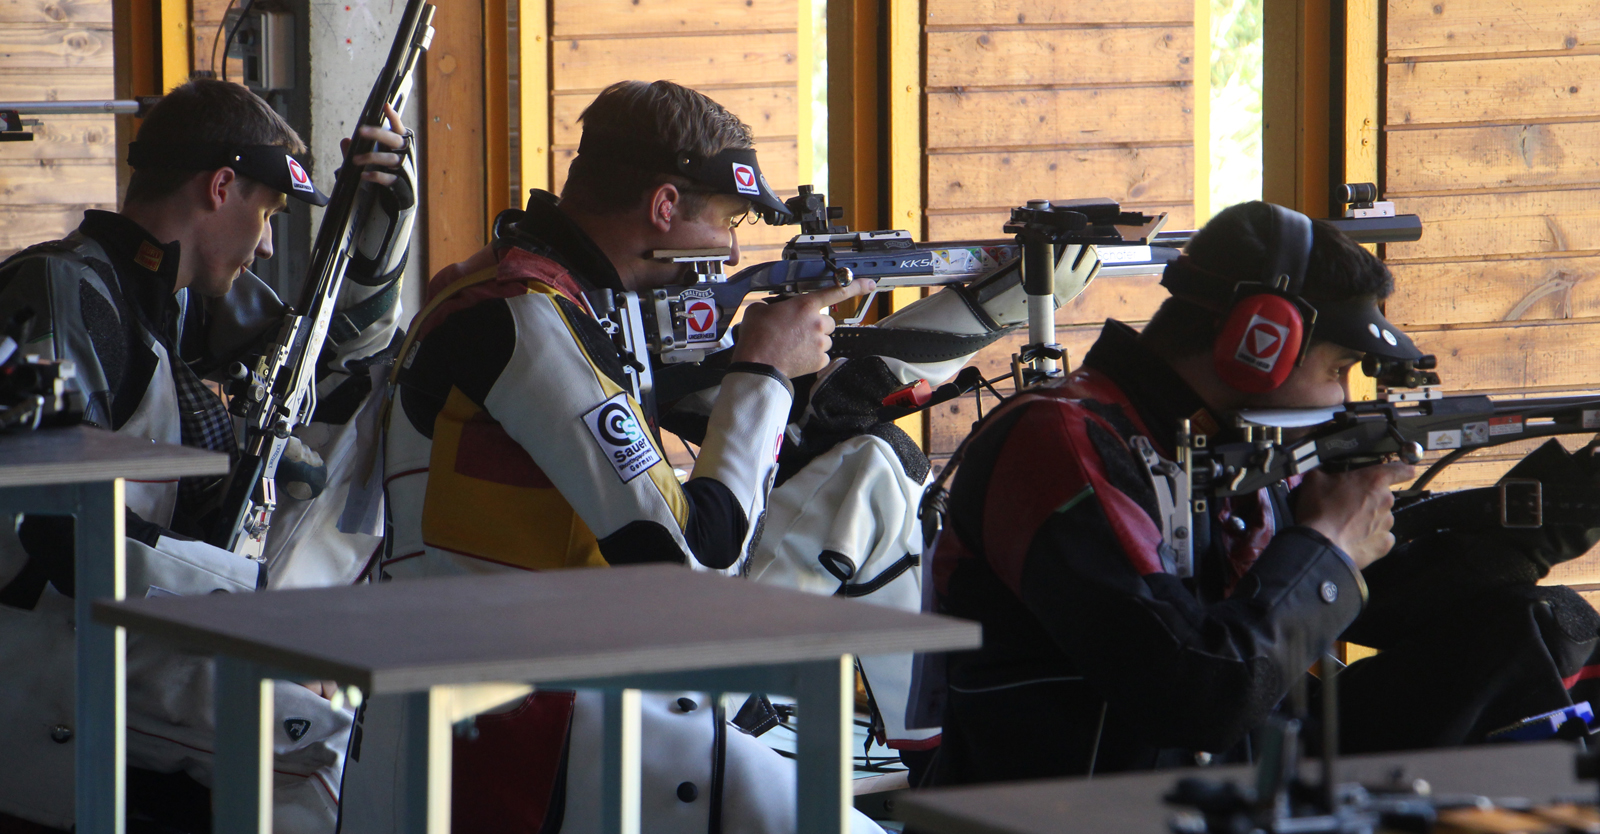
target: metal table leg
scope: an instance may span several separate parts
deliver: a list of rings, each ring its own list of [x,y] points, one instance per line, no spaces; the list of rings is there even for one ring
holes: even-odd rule
[[[216,661],[215,705],[216,743],[212,796],[214,834],[272,834],[273,748],[274,705],[272,683],[257,664],[220,655]]]
[[[437,686],[429,690],[405,695],[406,707],[405,777],[402,783],[407,786],[406,811],[402,829],[403,834],[449,834],[451,822],[452,764],[451,687]]]
[[[91,602],[101,598],[124,599],[125,592],[123,480],[76,485],[74,507],[56,510],[75,513],[76,732],[75,791],[76,830],[88,834],[122,834],[125,830],[125,696],[125,630],[96,623],[91,616]]]
[[[837,659],[797,665],[795,694],[798,711],[797,744],[797,834],[842,834],[849,831],[851,800],[854,680],[854,668],[850,654]]]
[[[604,693],[604,738],[602,756],[602,834],[639,834],[641,803],[641,692],[637,689],[608,689]]]

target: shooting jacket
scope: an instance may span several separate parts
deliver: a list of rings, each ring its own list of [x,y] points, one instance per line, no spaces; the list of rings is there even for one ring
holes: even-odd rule
[[[220,400],[199,382],[272,338],[285,308],[270,288],[246,269],[224,299],[206,299],[173,287],[181,252],[119,214],[88,210],[81,226],[64,240],[29,248],[0,265],[0,320],[31,309],[35,320],[26,352],[74,362],[87,423],[126,435],[227,451],[232,427]],[[127,596],[255,591],[264,575],[272,588],[349,583],[357,577],[379,541],[377,535],[340,533],[334,526],[352,482],[360,439],[354,418],[373,388],[367,366],[381,359],[399,321],[398,293],[415,205],[408,175],[389,188],[372,185],[358,221],[357,250],[319,371],[319,408],[300,436],[328,462],[328,484],[319,500],[299,501],[282,491],[262,564],[200,542],[199,507],[217,483],[125,482]],[[0,670],[0,811],[59,829],[73,825],[74,677],[71,528],[60,519],[34,516],[20,524],[0,524]],[[210,661],[132,633],[127,640],[129,807],[164,812],[190,803],[205,811],[207,798],[175,773],[209,784],[213,718]],[[277,831],[331,832],[336,818],[339,777],[351,716],[298,684],[277,683]]]
[[[1141,436],[1169,461],[1181,419],[1189,418],[1197,431],[1213,435],[1218,422],[1169,366],[1140,346],[1132,328],[1110,321],[1080,367],[1055,386],[1017,397],[990,415],[968,440],[951,490],[947,523],[934,554],[934,575],[942,611],[983,624],[984,647],[950,656],[943,741],[935,776],[940,783],[967,783],[1124,770],[1193,761],[1194,751],[1226,752],[1275,707],[1295,680],[1359,614],[1366,591],[1351,559],[1316,531],[1294,525],[1282,486],[1250,497],[1213,502],[1210,541],[1197,542],[1195,579],[1174,576],[1172,554],[1163,542],[1152,475],[1129,444]]]
[[[429,302],[401,361],[387,433],[385,467],[392,540],[382,573],[397,579],[470,572],[541,570],[663,561],[735,573],[759,531],[793,392],[789,381],[770,366],[734,363],[724,377],[694,469],[682,486],[665,457],[652,415],[627,392],[623,355],[597,318],[602,290],[622,291],[610,261],[547,195],[535,194],[526,211],[496,222],[505,235],[464,263],[447,268],[429,284]],[[591,831],[599,827],[600,700],[597,693],[539,692],[477,721],[477,738],[456,743],[456,830]],[[792,829],[794,767],[758,740],[733,730],[704,693],[647,696],[642,728],[645,824],[650,831],[706,831],[717,818],[726,829],[756,832]],[[377,697],[364,705],[359,744],[346,774],[342,830],[350,834],[397,831],[411,787],[397,763],[406,747],[407,706],[403,698]]]
[[[433,279],[429,297],[441,301],[417,323],[418,337],[402,361],[388,435],[386,464],[394,540],[383,570],[392,577],[516,568],[532,570],[663,561],[716,570],[735,569],[760,523],[793,393],[789,381],[769,365],[732,364],[710,416],[710,428],[693,470],[682,486],[667,461],[651,415],[625,391],[624,357],[596,317],[600,289],[621,293],[620,281],[603,252],[549,200],[535,197],[515,226],[519,231]]]

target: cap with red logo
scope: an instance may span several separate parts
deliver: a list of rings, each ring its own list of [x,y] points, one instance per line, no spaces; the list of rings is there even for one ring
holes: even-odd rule
[[[326,206],[330,198],[318,189],[301,163],[277,145],[234,145],[223,143],[186,143],[155,145],[145,142],[135,141],[129,144],[128,164],[135,169],[160,169],[205,171],[226,167],[296,199],[318,206]]]
[[[703,157],[684,151],[674,151],[642,139],[612,135],[585,130],[580,142],[579,155],[600,164],[620,163],[655,172],[681,175],[713,192],[748,199],[754,210],[769,222],[778,224],[790,222],[790,214],[784,202],[772,189],[762,174],[754,148],[729,148],[709,157]]]

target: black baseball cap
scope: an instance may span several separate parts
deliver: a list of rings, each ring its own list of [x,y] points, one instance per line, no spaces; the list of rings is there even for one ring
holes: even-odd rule
[[[768,219],[788,222],[789,210],[770,186],[761,171],[754,148],[729,148],[709,157],[702,157],[686,151],[676,151],[644,140],[585,130],[580,141],[579,156],[588,156],[596,165],[614,161],[657,173],[675,174],[686,178],[714,193],[748,199],[757,213]]]
[[[224,143],[184,143],[156,145],[135,140],[129,144],[128,165],[135,169],[158,169],[206,171],[226,167],[291,197],[316,206],[326,206],[331,198],[316,187],[302,164],[278,145],[235,145]]]
[[[1374,298],[1356,297],[1336,302],[1308,302],[1301,298],[1301,303],[1315,311],[1314,323],[1308,329],[1312,339],[1329,342],[1358,351],[1392,359],[1417,360],[1424,355],[1407,335],[1386,319]],[[1165,266],[1161,284],[1174,295],[1216,310],[1225,311],[1233,304],[1241,285],[1195,263],[1185,254]]]

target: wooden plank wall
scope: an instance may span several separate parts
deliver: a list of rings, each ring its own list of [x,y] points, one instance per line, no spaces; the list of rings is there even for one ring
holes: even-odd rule
[[[1388,245],[1386,255],[1400,288],[1387,307],[1390,318],[1407,329],[1423,349],[1438,355],[1447,389],[1547,396],[1600,390],[1600,280],[1600,168],[1600,23],[1591,0],[1387,0],[1384,188],[1388,199],[1423,217],[1425,234],[1417,243]],[[1492,484],[1529,446],[1525,444],[1468,457],[1435,482],[1445,489]],[[1600,555],[1558,567],[1550,579],[1578,583],[1600,582]]]
[[[33,129],[35,141],[0,143],[0,259],[32,243],[61,237],[78,226],[84,209],[115,207],[115,130],[112,116],[58,116]],[[0,100],[109,99],[113,97],[112,0],[0,0]]]
[[[552,187],[559,193],[582,133],[578,116],[600,91],[615,81],[668,79],[708,94],[752,127],[764,175],[782,197],[793,196],[799,184],[799,143],[805,119],[800,112],[799,19],[801,4],[793,0],[553,0],[550,8]],[[740,227],[739,236],[743,258],[750,263],[773,259],[794,229],[761,225]]]
[[[1195,4],[1192,0],[927,0],[925,6],[926,168],[925,233],[930,240],[997,238],[1010,208],[1033,198],[1109,197],[1146,212],[1168,211],[1168,229],[1194,228],[1195,122],[1194,109]],[[1057,315],[1058,341],[1068,348],[1071,363],[1079,363],[1107,316],[1142,325],[1165,295],[1153,276],[1101,280]],[[936,461],[949,455],[967,433],[978,412],[972,396],[938,408],[929,421],[928,451]],[[976,361],[988,377],[1008,370],[1010,355],[1026,340],[1019,334],[985,350]]]

